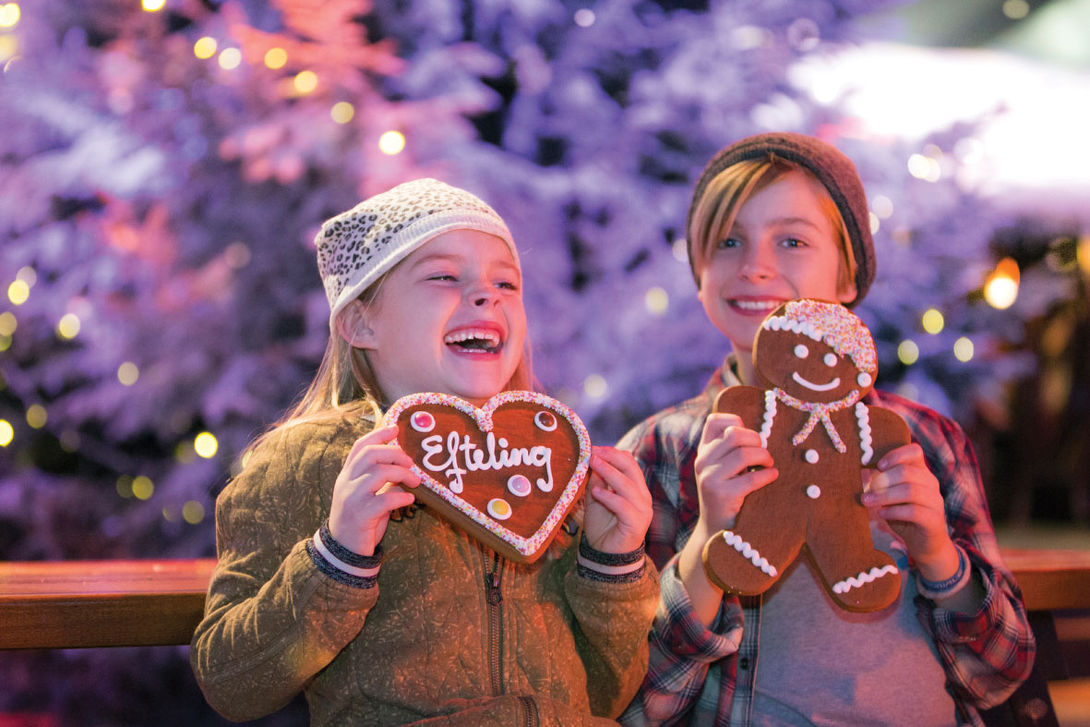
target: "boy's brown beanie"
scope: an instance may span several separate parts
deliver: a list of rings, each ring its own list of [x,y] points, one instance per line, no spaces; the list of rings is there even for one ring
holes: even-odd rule
[[[863,186],[853,162],[835,147],[814,137],[790,132],[772,132],[747,137],[720,150],[705,167],[694,189],[686,226],[688,231],[694,210],[710,181],[729,166],[747,160],[776,157],[801,166],[811,172],[826,188],[843,218],[857,267],[855,283],[857,295],[848,305],[853,306],[864,298],[875,277],[876,261],[873,241],[870,229],[869,210]],[[690,265],[692,259],[690,240]]]

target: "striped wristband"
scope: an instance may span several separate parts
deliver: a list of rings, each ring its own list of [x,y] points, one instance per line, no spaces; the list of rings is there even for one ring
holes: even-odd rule
[[[916,575],[921,594],[931,599],[947,597],[959,590],[970,573],[968,559],[964,552],[961,548],[957,548],[958,558],[958,568],[954,575],[941,581],[930,581],[917,571]]]

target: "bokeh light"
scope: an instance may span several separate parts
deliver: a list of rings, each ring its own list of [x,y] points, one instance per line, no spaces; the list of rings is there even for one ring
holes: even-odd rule
[[[40,429],[45,426],[48,418],[47,410],[41,404],[33,404],[26,410],[26,420],[29,426],[35,429]]]
[[[406,142],[404,135],[398,131],[391,130],[383,133],[379,139],[378,145],[381,152],[388,155],[395,155],[401,152],[405,148]]]
[[[264,54],[264,62],[267,68],[275,70],[279,69],[285,66],[287,62],[287,53],[283,48],[277,47],[272,47]]]
[[[8,288],[8,297],[12,304],[19,306],[26,302],[29,297],[30,287],[25,281],[17,279],[10,284]]]
[[[939,333],[944,329],[945,323],[944,317],[942,313],[936,309],[932,308],[926,311],[923,315],[921,321],[922,326],[925,332],[934,335]]]
[[[216,40],[209,36],[205,36],[195,41],[193,49],[194,55],[200,59],[209,59],[214,56],[218,48],[218,44]]]
[[[5,28],[12,28],[20,21],[21,12],[19,4],[15,2],[0,4],[0,27]]]
[[[608,384],[603,376],[596,374],[590,374],[584,381],[583,387],[586,395],[592,399],[599,399],[604,397],[608,391]]]
[[[232,70],[237,68],[242,62],[242,54],[239,48],[229,47],[220,52],[218,58],[218,64],[225,70]]]
[[[919,358],[919,348],[917,344],[910,339],[906,339],[899,344],[897,350],[897,355],[900,362],[907,366],[915,364]]]
[[[11,336],[15,333],[18,324],[15,315],[10,312],[0,313],[0,336]]]
[[[581,8],[575,12],[573,18],[576,25],[585,28],[589,27],[594,24],[596,17],[595,13],[591,10],[587,8]]]
[[[942,175],[940,162],[932,157],[917,153],[911,155],[908,161],[908,170],[911,175],[916,178],[931,182],[936,182],[940,180]]]
[[[141,475],[133,478],[131,484],[131,490],[134,497],[141,500],[147,500],[154,494],[154,483],[148,476]]]
[[[987,303],[996,309],[1003,310],[1012,306],[1017,299],[1020,280],[1020,271],[1016,261],[1008,257],[999,261],[995,269],[990,273],[985,282],[983,290],[983,294]]]
[[[66,313],[60,320],[57,325],[56,332],[59,337],[66,340],[70,340],[74,338],[79,334],[81,327],[81,322],[78,316],[73,313]]]
[[[14,438],[14,428],[11,423],[4,419],[0,419],[0,446],[5,447],[10,445]]]
[[[306,95],[312,93],[318,87],[318,76],[313,71],[305,70],[298,73],[293,80],[293,84],[295,91],[301,95]]]
[[[205,516],[205,509],[202,504],[194,500],[190,500],[185,503],[182,508],[182,519],[189,524],[194,525],[202,522]]]
[[[1076,258],[1079,268],[1086,274],[1090,275],[1090,235],[1083,235],[1078,240],[1076,246]]]
[[[649,289],[645,294],[645,306],[648,312],[657,315],[661,315],[665,313],[669,306],[669,295],[663,288],[656,286]]]
[[[133,497],[133,477],[129,475],[122,475],[118,477],[115,485],[118,495],[127,499]]]
[[[331,109],[331,117],[335,123],[345,124],[351,121],[355,114],[354,106],[350,103],[345,101],[341,101],[333,105]]]
[[[117,372],[117,377],[120,383],[125,386],[132,386],[137,382],[140,372],[136,364],[130,361],[126,361],[119,365]]]
[[[975,352],[975,348],[973,342],[967,337],[958,337],[954,344],[953,350],[955,358],[960,361],[966,363],[972,360]]]
[[[218,440],[212,433],[205,431],[200,433],[195,437],[193,447],[198,456],[207,459],[214,457],[218,449]]]
[[[142,0],[142,8],[148,12],[157,12],[163,9],[166,3],[165,0]]]
[[[1008,18],[1014,20],[1024,19],[1029,14],[1030,6],[1026,0],[1005,0],[1002,5],[1002,13]]]

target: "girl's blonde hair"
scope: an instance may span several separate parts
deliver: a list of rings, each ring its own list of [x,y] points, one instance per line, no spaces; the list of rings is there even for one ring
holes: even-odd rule
[[[837,284],[842,290],[856,281],[857,264],[850,245],[848,233],[843,217],[828,191],[816,176],[806,168],[777,157],[746,160],[728,166],[708,182],[693,208],[687,232],[689,258],[694,277],[699,288],[701,273],[713,249],[731,230],[739,210],[753,195],[766,188],[789,172],[800,171],[805,174],[818,194],[820,207],[835,229],[840,256]]]

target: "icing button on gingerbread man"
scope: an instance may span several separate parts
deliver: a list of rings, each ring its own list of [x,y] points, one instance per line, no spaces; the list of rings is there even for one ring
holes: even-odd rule
[[[890,605],[900,593],[900,575],[891,557],[874,546],[867,512],[858,499],[863,490],[863,467],[873,467],[886,453],[911,441],[906,423],[892,411],[863,404],[862,398],[872,389],[878,367],[873,339],[862,321],[841,304],[804,299],[785,303],[766,318],[755,337],[753,351],[754,368],[761,387],[732,386],[720,393],[714,410],[739,414],[746,426],[758,431],[780,474],[776,481],[747,495],[732,529],[715,534],[704,547],[704,567],[710,579],[726,591],[750,596],[765,592],[804,549],[826,591],[838,606],[851,611],[874,611]]]

